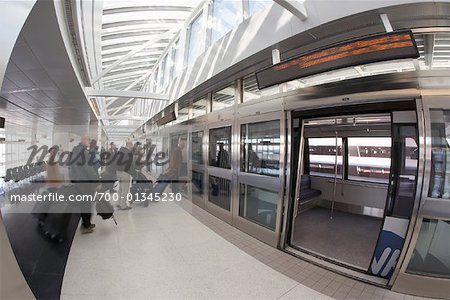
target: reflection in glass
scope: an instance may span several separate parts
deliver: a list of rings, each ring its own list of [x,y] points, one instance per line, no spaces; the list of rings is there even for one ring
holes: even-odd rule
[[[250,124],[241,125],[241,171],[251,173],[272,176],[279,176],[280,154],[280,121],[278,120],[273,121]]]
[[[192,196],[199,199],[202,199],[204,194],[204,174],[200,172],[194,171],[192,171]]]
[[[348,179],[352,180],[387,183],[389,178],[391,163],[391,137],[348,137]]]
[[[307,140],[308,152],[309,150],[310,174],[312,175],[334,177],[335,172],[336,146],[336,138],[309,138]],[[342,139],[338,137],[337,142],[337,178],[342,178],[342,165],[343,161],[342,152]]]
[[[450,149],[449,145],[450,131],[450,110],[430,110],[431,126],[431,136],[432,142],[431,157],[432,161],[430,185],[429,196],[436,198],[441,198],[450,199]]]
[[[199,131],[195,132],[192,132],[191,135],[191,159],[193,163],[199,164],[203,164],[203,131]]]
[[[273,2],[272,0],[248,0],[249,10],[249,15],[251,16],[265,9],[270,6]]]
[[[169,76],[170,80],[172,80],[176,77],[177,73],[177,64],[179,64],[179,56],[181,52],[182,51],[178,51],[179,43],[179,39],[173,44],[172,48],[172,52],[171,57],[172,57],[170,67],[170,72],[169,70],[170,75]]]
[[[255,74],[250,76],[243,79],[243,102],[249,101],[252,100],[257,99],[263,96],[272,95],[279,93],[279,87],[278,85],[260,90],[258,87]]]
[[[422,225],[416,245],[408,266],[406,272],[427,276],[450,278],[450,221],[424,219]]]
[[[264,226],[272,230],[275,230],[278,198],[278,193],[264,189],[254,187],[249,185],[241,184],[240,187],[239,214],[240,216],[260,225]]]
[[[221,168],[225,168],[230,169],[231,167],[231,126],[220,128],[210,129],[209,134],[209,165]]]
[[[213,20],[211,40],[211,44],[213,44],[227,33],[239,25],[242,21],[242,1],[218,0],[214,0],[213,7],[213,15],[212,13]]]
[[[187,107],[185,107],[178,110],[178,114],[177,116],[176,123],[180,123],[188,120],[189,112],[189,108]]]
[[[204,44],[203,42],[205,33],[203,29],[203,12],[192,22],[190,29],[189,41],[188,58],[188,65],[192,65],[198,56],[203,52],[203,48]]]
[[[230,212],[231,202],[231,184],[230,180],[213,176],[209,176],[209,202],[213,203],[218,206]]]
[[[230,86],[225,88],[221,90],[214,93],[213,92],[212,101],[212,111],[216,111],[233,105],[235,101],[235,93],[234,86],[232,85]]]
[[[193,118],[204,115],[207,113],[207,98],[205,97],[206,98],[202,98],[194,102],[192,106],[192,118]]]
[[[417,130],[416,125],[403,123],[394,123],[392,127],[393,139],[392,169],[393,173],[389,175],[393,179],[387,202],[387,215],[399,217],[410,218],[413,209],[415,196],[418,164],[418,153]]]

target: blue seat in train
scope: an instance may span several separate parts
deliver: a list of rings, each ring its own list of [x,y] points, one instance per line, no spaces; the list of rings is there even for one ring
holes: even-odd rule
[[[299,196],[300,202],[302,202],[320,196],[322,192],[320,190],[314,189],[311,188],[311,178],[309,174],[305,174],[301,176],[300,189],[300,198]]]

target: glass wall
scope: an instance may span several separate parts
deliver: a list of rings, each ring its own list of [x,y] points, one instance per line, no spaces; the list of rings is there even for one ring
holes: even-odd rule
[[[280,121],[278,120],[273,121],[241,125],[241,171],[245,172],[271,176],[279,176],[280,156]]]
[[[179,123],[185,121],[187,121],[189,116],[189,107],[184,107],[180,109],[179,108],[176,122]]]
[[[213,92],[212,99],[212,111],[216,111],[224,108],[232,106],[235,102],[235,92],[234,85],[231,85],[221,90],[214,93]]]
[[[193,171],[191,172],[192,178],[192,196],[198,199],[202,199],[204,194],[204,174],[201,172]]]
[[[273,2],[272,0],[247,0],[248,2],[248,7],[249,15],[251,16],[269,7]]]
[[[189,39],[188,58],[188,62],[187,60],[188,65],[192,65],[196,59],[204,50],[205,31],[204,30],[203,13],[200,13],[194,20],[191,25],[190,30]]]
[[[243,102],[249,101],[260,98],[260,97],[265,96],[271,95],[279,93],[279,87],[278,85],[260,90],[258,87],[255,75],[251,75],[243,79]]]
[[[171,52],[169,51],[166,55],[164,59],[164,64],[161,65],[164,66],[164,73],[163,86],[164,88],[168,86],[170,83],[170,78],[171,60],[174,58],[171,58]]]
[[[182,52],[178,48],[180,44],[179,38],[178,40],[173,44],[171,53],[172,51],[171,58],[172,56],[170,67],[169,76],[170,80],[172,80],[176,77],[177,73],[177,66],[179,63],[181,64],[179,57],[180,52]]]
[[[209,176],[209,202],[210,202],[230,212],[231,204],[231,181],[226,179],[213,176]]]
[[[450,110],[432,109],[434,110],[430,110],[431,125],[432,151],[431,155],[432,163],[429,196],[435,198],[439,198],[450,199],[450,142]]]
[[[450,221],[424,219],[414,251],[408,266],[406,272],[411,273],[428,276],[450,278]]]
[[[239,216],[275,231],[278,197],[278,193],[276,192],[251,186],[250,185],[240,184],[239,214]]]
[[[192,106],[192,118],[193,118],[204,115],[207,113],[207,98],[205,97],[194,102]]]
[[[195,132],[191,132],[191,159],[192,163],[201,164],[203,164],[203,131],[199,131]]]
[[[243,18],[243,14],[242,1],[218,0],[213,1],[212,14],[212,23],[211,44],[213,44],[227,33],[236,27],[241,23]]]
[[[224,127],[215,129],[210,129],[209,134],[209,165],[221,168],[225,168],[230,169],[231,167],[231,126]]]

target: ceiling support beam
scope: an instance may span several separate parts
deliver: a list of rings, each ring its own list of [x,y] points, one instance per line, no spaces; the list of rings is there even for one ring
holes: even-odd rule
[[[302,21],[305,21],[308,17],[307,11],[303,1],[297,0],[274,0],[274,2],[275,2],[290,12]]]
[[[112,116],[102,117],[99,119],[104,120],[123,120],[140,121],[147,121],[148,119],[148,117],[133,116],[127,115],[120,115],[116,116]]]
[[[168,31],[162,34],[156,36],[147,41],[143,44],[135,47],[134,49],[129,51],[128,53],[117,60],[105,69],[93,79],[92,80],[91,85],[92,85],[107,74],[113,69],[120,64],[136,54],[137,53],[143,50],[152,44],[162,39],[166,38],[177,31],[179,29],[177,28]]]
[[[133,88],[139,83],[143,80],[146,80],[147,76],[150,76],[153,71],[153,69],[152,69],[145,74],[139,78],[137,79],[125,88],[124,90],[127,91]],[[114,98],[112,98],[108,99],[108,102],[106,106],[107,108],[115,102],[118,98],[116,97]]]
[[[86,94],[90,97],[107,97],[130,98],[135,98],[148,99],[164,101],[169,101],[169,95],[146,92],[140,91],[133,91],[111,90],[99,90],[88,88],[86,88]]]

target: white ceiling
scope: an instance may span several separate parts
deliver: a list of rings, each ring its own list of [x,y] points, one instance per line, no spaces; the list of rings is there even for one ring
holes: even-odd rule
[[[22,30],[13,50],[12,55],[8,64],[3,84],[0,94],[0,114],[5,117],[7,122],[25,126],[44,127],[51,128],[56,125],[88,125],[93,116],[85,96],[68,57],[59,29],[54,11],[50,5],[54,5],[49,1],[42,1],[35,5]]]

